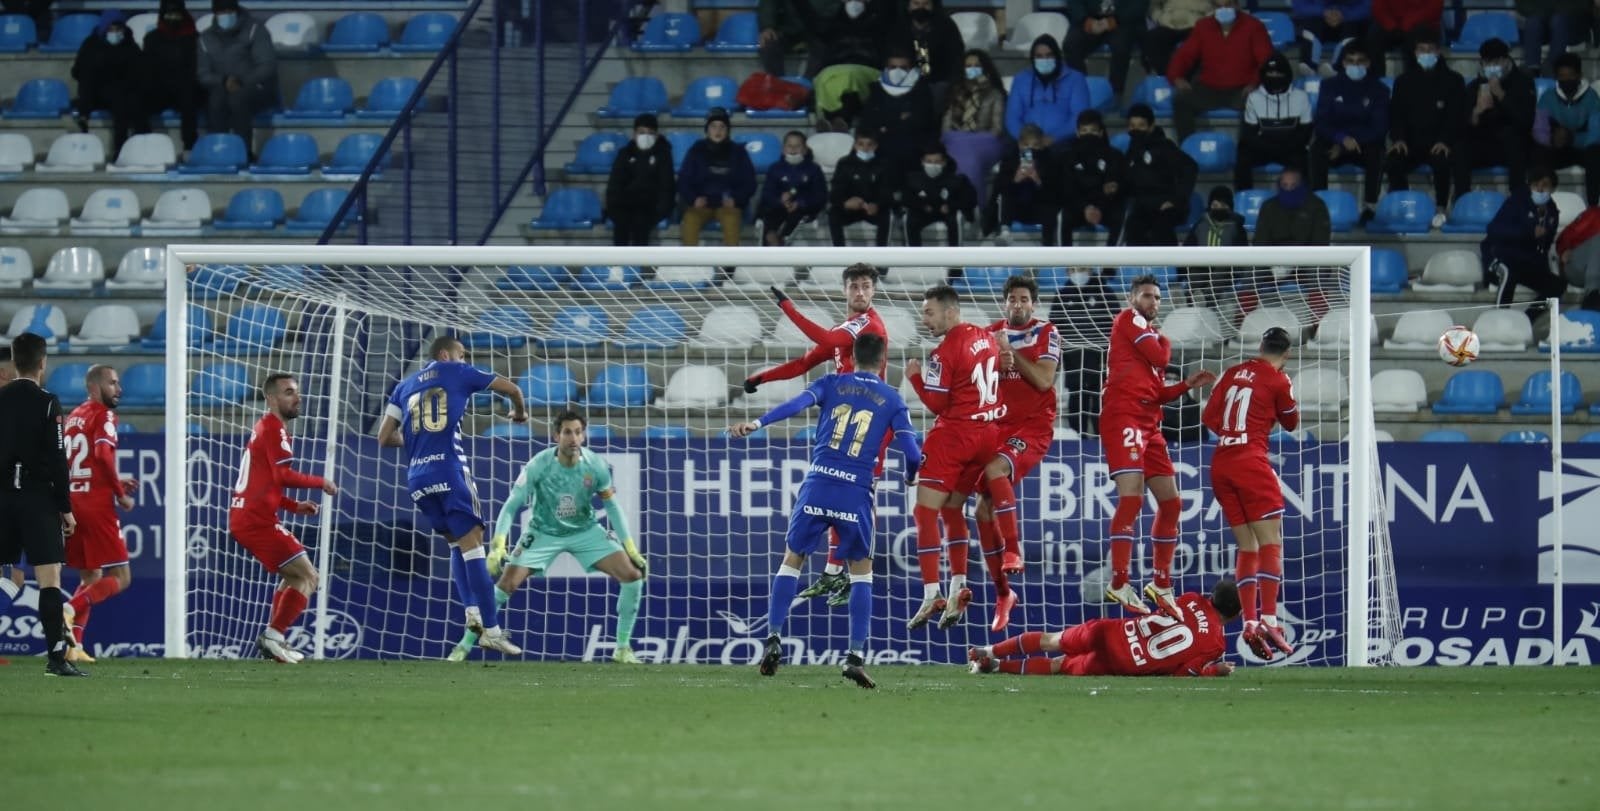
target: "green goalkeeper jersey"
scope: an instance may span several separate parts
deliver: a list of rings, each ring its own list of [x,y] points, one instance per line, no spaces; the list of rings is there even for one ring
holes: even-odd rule
[[[496,523],[495,536],[508,535],[517,515],[526,506],[532,506],[531,519],[524,533],[542,536],[569,536],[598,526],[594,505],[595,495],[613,488],[609,466],[589,448],[582,448],[577,462],[569,467],[560,460],[557,448],[551,447],[537,454],[528,462],[516,481]],[[627,530],[614,527],[621,535]]]

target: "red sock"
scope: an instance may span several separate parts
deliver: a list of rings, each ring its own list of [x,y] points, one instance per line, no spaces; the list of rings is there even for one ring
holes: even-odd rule
[[[1034,631],[1009,638],[993,646],[993,652],[996,658],[1004,658],[1024,654],[1042,653],[1041,642],[1044,632]]]
[[[1142,506],[1142,499],[1138,496],[1120,496],[1111,524],[1111,561],[1113,573],[1112,588],[1120,588],[1128,582],[1133,548],[1133,536]]]
[[[85,605],[80,609],[74,609],[76,612],[74,617],[73,624],[70,630],[78,645],[82,646],[84,631],[89,621],[91,610],[90,606]]]
[[[836,529],[830,528],[828,535],[828,553],[826,562],[828,566],[843,566],[843,561],[838,556],[838,549],[839,539]]]
[[[1171,588],[1170,574],[1176,550],[1178,522],[1181,511],[1181,500],[1177,498],[1158,502],[1156,515],[1152,529],[1154,583],[1161,588]]]
[[[994,584],[998,595],[1004,595],[1010,591],[1008,579],[1003,569],[1002,543],[997,525],[992,521],[979,521],[978,526],[979,539],[985,565]]]
[[[285,635],[308,605],[308,598],[296,589],[288,588],[280,588],[274,595],[269,625],[274,629]]]
[[[1258,552],[1241,550],[1236,553],[1236,582],[1241,603],[1243,618],[1247,621],[1256,620],[1258,616],[1257,609],[1257,590]]]
[[[119,593],[121,589],[120,583],[114,577],[102,577],[85,587],[80,586],[70,601],[74,609],[81,615],[86,614],[90,607],[99,603]]]
[[[914,522],[916,530],[916,546],[920,572],[923,584],[938,584],[940,580],[940,565],[941,537],[938,524],[939,511],[935,508],[916,505],[913,511]]]
[[[939,512],[943,520],[944,531],[949,551],[948,555],[952,575],[966,576],[968,570],[970,533],[963,508],[959,506],[941,508]]]
[[[1259,588],[1260,614],[1275,616],[1282,577],[1282,548],[1280,544],[1263,544],[1259,550],[1259,569],[1257,577]]]
[[[1052,658],[1040,656],[1019,660],[1007,660],[999,663],[999,672],[1011,674],[1032,675],[1052,675]]]
[[[988,479],[988,492],[998,528],[1006,552],[1020,555],[1017,507],[1013,484],[1007,476]]]

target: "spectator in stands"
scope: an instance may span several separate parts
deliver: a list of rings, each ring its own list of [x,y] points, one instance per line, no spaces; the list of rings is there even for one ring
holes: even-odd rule
[[[1111,146],[1107,139],[1102,115],[1096,110],[1085,110],[1078,118],[1077,137],[1062,155],[1059,188],[1062,198],[1062,219],[1059,237],[1061,245],[1072,246],[1075,229],[1102,226],[1108,231],[1107,244],[1116,245],[1120,239],[1126,204],[1121,181],[1126,162],[1124,154]]]
[[[180,116],[183,150],[191,150],[198,138],[198,110],[202,93],[197,80],[197,52],[199,37],[194,21],[183,0],[161,0],[156,27],[147,33],[143,45],[145,86],[143,91],[144,115],[153,117],[168,109],[176,110]]]
[[[1526,170],[1536,103],[1536,94],[1533,80],[1510,59],[1510,48],[1504,41],[1494,37],[1480,46],[1481,74],[1467,85],[1464,104],[1466,119],[1461,127],[1453,162],[1454,193],[1458,197],[1471,189],[1472,171],[1479,168],[1501,165],[1508,167],[1512,189],[1522,189]]]
[[[1149,20],[1150,24],[1141,47],[1146,72],[1151,75],[1166,75],[1172,57],[1183,41],[1187,38],[1198,21],[1211,15],[1214,8],[1212,0],[1150,0]]]
[[[1028,124],[1023,127],[1021,137],[1007,151],[999,166],[996,184],[997,194],[997,221],[1005,226],[1013,222],[1041,226],[1041,245],[1046,246],[1059,246],[1060,216],[1060,201],[1058,197],[1063,178],[1054,154],[1048,149],[1045,134],[1036,124]]]
[[[1431,167],[1437,210],[1431,226],[1437,229],[1444,224],[1450,200],[1451,165],[1464,115],[1465,85],[1464,79],[1444,62],[1437,31],[1423,29],[1416,36],[1410,67],[1396,79],[1390,110],[1390,145],[1385,163],[1390,190],[1408,190],[1408,173],[1424,165]]]
[[[252,123],[255,115],[276,103],[279,97],[276,55],[268,31],[234,0],[212,0],[213,25],[200,35],[197,74],[199,82],[207,94],[208,127],[211,132],[230,132],[240,135],[253,156]]]
[[[810,61],[810,72],[815,75],[814,89],[819,131],[849,132],[857,118],[871,89],[879,80],[880,67],[884,62],[884,46],[892,19],[891,0],[851,0],[840,5],[824,25],[826,50],[815,53]]]
[[[806,51],[808,59],[804,76],[813,77],[827,62],[827,20],[843,5],[837,0],[759,0],[757,7],[758,24],[760,29],[758,41],[759,57],[763,71],[775,75],[785,75],[785,61],[788,54],[797,51]],[[864,0],[850,0],[856,3],[866,4]]]
[[[1402,73],[1411,69],[1414,64],[1412,48],[1419,37],[1426,32],[1437,38],[1442,27],[1443,0],[1372,0],[1371,16],[1369,22],[1367,43],[1373,71],[1380,77],[1387,75],[1387,55],[1390,50],[1399,49],[1403,54],[1404,67]]]
[[[650,244],[650,236],[660,222],[671,215],[676,188],[673,172],[672,148],[667,140],[659,137],[658,120],[654,114],[645,113],[634,118],[632,139],[617,151],[605,188],[606,215],[613,223],[613,241],[616,246],[643,246]]]
[[[972,217],[976,200],[970,183],[958,171],[939,140],[931,140],[921,149],[921,166],[907,173],[899,201],[906,214],[907,244],[913,247],[920,246],[922,233],[930,224],[944,223],[948,245],[955,248],[961,244],[961,220]]]
[[[1359,222],[1364,225],[1374,217],[1379,194],[1390,101],[1390,94],[1385,84],[1370,72],[1370,62],[1363,42],[1356,40],[1345,45],[1340,59],[1341,73],[1322,82],[1314,123],[1315,134],[1310,147],[1310,163],[1313,190],[1327,189],[1329,166],[1355,164],[1363,168],[1363,207]]]
[[[833,174],[829,197],[828,222],[832,244],[841,247],[846,245],[843,230],[846,225],[863,221],[871,222],[876,227],[875,244],[880,247],[887,246],[890,222],[890,206],[893,194],[890,178],[895,176],[886,169],[884,159],[878,156],[878,142],[875,134],[866,130],[856,132],[853,152],[838,160]]]
[[[112,155],[116,154],[132,132],[149,132],[148,123],[142,115],[141,54],[127,28],[125,14],[115,10],[101,11],[99,22],[94,32],[81,43],[71,70],[71,76],[77,81],[79,98],[76,120],[80,132],[88,132],[90,112],[105,109],[111,113],[113,128]]]
[[[1312,193],[1300,170],[1287,166],[1279,175],[1277,194],[1264,202],[1259,213],[1254,238],[1255,246],[1328,246],[1331,241],[1331,221],[1326,205],[1321,198]]]
[[[1593,206],[1600,202],[1600,94],[1582,78],[1582,60],[1574,53],[1564,53],[1554,61],[1557,86],[1538,98],[1533,137],[1539,145],[1539,162],[1554,169],[1577,165],[1585,170],[1585,195],[1587,204]]]
[[[1123,299],[1108,288],[1098,268],[1074,267],[1069,269],[1067,284],[1056,292],[1056,305],[1051,308],[1051,320],[1061,337],[1062,348],[1059,368],[1062,374],[1062,389],[1066,397],[1064,412],[1071,427],[1082,434],[1098,433],[1098,415],[1101,409],[1102,376],[1105,367],[1108,327],[1117,312],[1124,306]]]
[[[1173,88],[1174,125],[1179,143],[1194,131],[1194,122],[1199,113],[1218,108],[1240,109],[1245,99],[1254,89],[1263,66],[1273,52],[1267,29],[1258,19],[1238,9],[1238,0],[1214,0],[1216,7],[1214,14],[1197,22],[1191,35],[1176,52],[1167,69],[1167,77]]]
[[[1061,49],[1054,37],[1043,33],[1035,39],[1030,50],[1031,64],[1015,76],[1007,101],[1006,130],[1013,138],[1019,138],[1023,125],[1036,123],[1044,133],[1051,148],[1064,149],[1075,135],[1077,115],[1089,107],[1088,87],[1084,75],[1063,62]]]
[[[50,10],[53,0],[0,0],[0,6],[6,14],[18,14],[30,17],[35,24],[36,34],[40,42],[48,41],[53,25],[53,20]]]
[[[1087,74],[1087,55],[1101,45],[1108,45],[1112,51],[1108,77],[1115,95],[1120,99],[1124,90],[1133,49],[1144,32],[1149,11],[1149,0],[1067,0],[1067,10],[1070,27],[1063,46],[1067,63],[1075,69]]]
[[[949,90],[956,83],[962,81],[965,46],[961,33],[940,0],[903,0],[904,12],[889,31],[888,48],[903,49],[913,55],[915,65],[932,92],[935,109],[943,110]]]
[[[934,109],[931,90],[923,80],[909,52],[897,49],[889,54],[878,82],[871,90],[860,118],[858,129],[872,132],[878,144],[879,157],[885,164],[886,177],[898,179],[914,168],[923,144],[938,137],[939,116]]]
[[[1127,118],[1130,138],[1122,182],[1125,191],[1126,211],[1123,221],[1122,242],[1128,245],[1175,245],[1177,241],[1176,229],[1186,221],[1198,171],[1197,163],[1156,126],[1154,113],[1148,105],[1136,104],[1129,110]]]
[[[1600,238],[1600,208],[1590,207],[1560,233],[1555,246],[1568,285],[1582,289],[1581,309],[1600,311]]]
[[[729,115],[724,108],[716,107],[709,110],[705,125],[706,136],[691,146],[680,168],[677,189],[683,211],[681,229],[683,245],[698,246],[701,228],[714,217],[721,225],[723,245],[738,246],[745,208],[756,191],[755,171],[747,152],[738,144],[732,141]]]
[[[800,223],[815,219],[827,202],[826,181],[821,167],[814,160],[804,133],[792,130],[785,134],[783,145],[783,158],[768,169],[758,205],[757,216],[763,226],[763,244],[770,246],[783,246]]]
[[[1312,133],[1312,108],[1308,94],[1303,89],[1293,86],[1293,69],[1287,57],[1275,52],[1261,69],[1261,83],[1246,99],[1233,177],[1236,190],[1252,189],[1254,169],[1264,164],[1277,163],[1285,166],[1304,167],[1307,161],[1308,147]]]
[[[1486,281],[1492,278],[1499,288],[1496,302],[1499,307],[1510,306],[1518,285],[1530,288],[1536,294],[1536,302],[1526,311],[1531,322],[1549,310],[1542,300],[1563,295],[1567,285],[1565,277],[1552,272],[1549,257],[1557,233],[1559,212],[1552,199],[1557,180],[1554,170],[1537,165],[1529,172],[1526,185],[1512,191],[1488,226],[1480,246],[1486,270]]]
[[[1566,52],[1569,45],[1584,41],[1583,27],[1591,10],[1591,0],[1516,0],[1515,9],[1522,22],[1521,40],[1524,51],[1523,62],[1529,74],[1549,76],[1556,70],[1555,61]],[[1540,57],[1545,45],[1549,45],[1547,55]]]
[[[1226,186],[1219,185],[1210,189],[1207,212],[1195,222],[1182,244],[1186,247],[1236,247],[1249,245],[1249,236],[1244,218],[1234,211],[1234,193]],[[1215,307],[1231,292],[1235,279],[1235,269],[1226,267],[1183,268],[1182,273],[1192,297]]]
[[[1319,62],[1324,61],[1323,76],[1327,78],[1338,73],[1338,56],[1342,44],[1348,40],[1364,38],[1371,11],[1371,0],[1292,0],[1291,13],[1295,23],[1302,74],[1308,76],[1317,75]]]
[[[1006,142],[1004,124],[1006,97],[1002,78],[988,54],[982,50],[974,49],[966,52],[963,79],[952,87],[942,118],[942,139],[947,150],[963,174],[973,186],[977,201],[988,200],[987,177],[1004,152]]]

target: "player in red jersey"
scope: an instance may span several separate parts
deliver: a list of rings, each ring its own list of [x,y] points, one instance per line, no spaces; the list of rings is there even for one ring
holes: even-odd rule
[[[1113,319],[1100,419],[1100,436],[1112,480],[1116,483],[1118,499],[1110,529],[1112,580],[1105,596],[1140,614],[1150,611],[1128,580],[1135,534],[1146,487],[1157,498],[1157,512],[1152,530],[1154,578],[1144,591],[1164,613],[1178,620],[1182,617],[1171,587],[1170,571],[1176,547],[1181,503],[1161,426],[1161,405],[1214,380],[1216,374],[1204,369],[1171,386],[1165,384],[1165,371],[1171,357],[1170,341],[1154,326],[1161,302],[1161,287],[1153,275],[1135,277],[1129,291],[1129,307]]]
[[[949,285],[938,285],[923,293],[922,322],[941,342],[929,355],[926,367],[914,358],[906,364],[905,375],[928,410],[937,416],[927,436],[914,510],[919,566],[924,587],[924,601],[907,625],[914,630],[927,623],[935,613],[943,611],[939,627],[947,629],[959,621],[973,594],[966,584],[968,536],[963,508],[971,487],[980,480],[982,470],[994,455],[996,422],[1004,416],[1006,407],[1000,398],[997,340],[987,329],[962,321],[959,294]],[[945,520],[951,572],[950,599],[947,603],[940,590],[941,514]]]
[[[856,263],[846,268],[842,274],[847,310],[846,320],[830,329],[809,320],[780,288],[773,287],[772,291],[783,313],[816,345],[800,357],[752,375],[743,382],[744,392],[753,394],[762,383],[802,376],[818,365],[831,359],[836,373],[854,372],[853,347],[856,337],[863,334],[875,334],[888,339],[884,323],[872,304],[880,271],[869,263]],[[828,555],[823,573],[816,581],[798,593],[797,597],[808,598],[829,595],[829,605],[844,605],[848,600],[849,581],[842,561],[837,556],[838,536],[830,529]],[[880,450],[876,476],[881,478],[886,443]],[[887,361],[876,371],[881,378],[886,376]]]
[[[1224,626],[1240,616],[1239,590],[1231,580],[1221,580],[1214,587],[1209,598],[1191,591],[1176,598],[1184,613],[1181,620],[1158,614],[1122,619],[1095,619],[1057,633],[1029,632],[992,645],[969,648],[969,672],[1032,675],[1109,676],[1228,676],[1234,667],[1223,659],[1226,649]],[[1029,656],[1022,660],[1006,658],[1019,655]]]
[[[304,610],[318,587],[318,574],[296,537],[277,520],[280,508],[302,516],[316,515],[320,509],[315,502],[294,500],[283,493],[288,488],[320,489],[329,496],[339,493],[335,483],[318,476],[298,472],[290,466],[293,455],[287,424],[299,415],[301,397],[296,378],[286,373],[269,374],[262,387],[268,410],[254,425],[241,465],[240,477],[234,485],[229,514],[229,531],[269,572],[279,575],[282,581],[274,594],[268,627],[258,636],[257,645],[262,655],[282,663],[297,664],[304,656],[290,647],[285,635]]]
[[[1286,654],[1293,653],[1275,614],[1282,575],[1282,518],[1284,503],[1281,486],[1269,459],[1268,438],[1275,422],[1291,432],[1298,426],[1299,416],[1288,376],[1282,372],[1292,341],[1284,327],[1272,327],[1263,334],[1259,356],[1225,370],[1203,411],[1202,423],[1220,438],[1210,465],[1211,487],[1237,542],[1236,573],[1245,624],[1242,636],[1261,659],[1272,659],[1274,647]],[[1258,583],[1260,603],[1258,619]]]
[[[68,660],[92,663],[93,659],[80,647],[93,607],[127,589],[132,584],[128,553],[115,508],[131,509],[137,481],[117,474],[118,427],[115,412],[122,391],[118,372],[108,365],[93,365],[85,375],[86,400],[68,415],[64,429],[64,439],[69,468],[69,496],[79,528],[66,541],[67,564],[79,572],[80,584],[68,604],[67,618],[77,644],[67,652]]]

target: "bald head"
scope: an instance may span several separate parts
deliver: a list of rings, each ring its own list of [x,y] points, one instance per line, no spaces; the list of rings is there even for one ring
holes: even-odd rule
[[[115,409],[119,404],[122,391],[119,374],[112,366],[101,364],[97,364],[90,367],[85,376],[85,388],[88,400],[99,403],[110,409]]]

